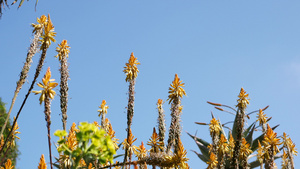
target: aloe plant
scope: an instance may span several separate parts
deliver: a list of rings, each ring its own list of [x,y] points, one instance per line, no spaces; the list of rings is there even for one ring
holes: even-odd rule
[[[277,125],[271,128],[268,123],[271,119],[266,117],[262,112],[270,106],[248,113],[246,110],[249,103],[248,95],[242,87],[239,97],[238,102],[235,108],[218,103],[206,102],[212,105],[218,110],[232,114],[235,114],[235,118],[233,122],[228,122],[223,124],[212,115],[212,119],[210,123],[195,122],[199,125],[209,125],[212,139],[212,143],[189,133],[188,134],[195,142],[201,152],[193,151],[202,161],[208,164],[207,169],[240,169],[238,168],[246,169],[259,167],[262,168],[264,163],[266,168],[273,168],[275,165],[274,160],[283,156],[274,153],[269,154],[270,150],[265,149],[263,154],[261,151],[261,144],[263,141],[266,149],[268,142],[268,132],[272,133],[272,139],[275,140],[274,149],[278,149],[277,146],[281,144],[275,132],[272,132],[280,125]],[[256,113],[259,112],[257,115],[258,119],[251,123],[248,127],[244,127],[245,121],[250,119],[250,115]],[[263,133],[254,139],[254,131],[260,131]],[[255,157],[257,158],[248,163],[249,159]],[[225,128],[229,130],[226,138]],[[231,129],[227,124],[233,123]],[[266,128],[268,125],[268,131]]]

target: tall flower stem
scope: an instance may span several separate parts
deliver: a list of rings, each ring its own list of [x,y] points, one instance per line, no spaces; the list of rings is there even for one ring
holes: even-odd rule
[[[45,120],[47,123],[47,129],[48,135],[47,133],[48,141],[49,153],[50,163],[51,169],[53,169],[52,159],[51,146],[51,135],[50,130],[51,122],[50,118],[51,120],[51,111],[50,106],[51,104],[50,99],[48,95],[45,95],[44,105],[45,111],[44,109],[45,116]]]
[[[169,97],[168,95],[169,104],[171,104],[171,122],[169,130],[168,144],[167,145],[166,153],[170,153],[172,146],[174,146],[174,153],[176,154],[178,150],[179,146],[179,141],[181,133],[180,119],[181,109],[182,111],[181,101],[180,99],[184,96],[182,95],[186,95],[185,90],[181,87],[184,87],[184,83],[179,79],[177,74],[175,74],[175,77],[172,83],[169,88]]]
[[[61,70],[60,68],[61,75],[60,92],[60,99],[61,109],[62,115],[63,129],[66,130],[67,117],[67,113],[68,95],[68,79],[69,75],[68,70],[68,65],[67,61],[66,56],[63,55],[62,57],[61,64]]]
[[[17,81],[17,86],[15,91],[14,94],[9,110],[7,114],[8,114],[4,124],[1,130],[0,137],[1,138],[8,122],[11,112],[16,100],[18,94],[26,80],[27,76],[28,78],[28,73],[31,66],[32,60],[33,57],[38,50],[38,41],[41,36],[42,32],[42,29],[38,29],[35,33],[34,35],[34,39],[33,39],[27,54],[26,61],[24,64],[24,65],[20,74],[20,78],[18,82]]]
[[[165,145],[164,146],[165,135],[166,129],[165,118],[164,111],[162,106],[163,102],[161,99],[158,99],[157,105],[158,113],[158,121],[159,137],[159,141],[163,143],[163,148]]]
[[[236,124],[237,124],[236,131],[236,137],[234,149],[232,161],[232,167],[235,169],[239,169],[239,161],[238,159],[240,154],[240,150],[242,142],[242,136],[244,125],[244,121],[245,111],[240,109],[239,109],[237,113]]]
[[[130,57],[124,68],[123,72],[127,73],[126,74],[126,81],[129,82],[129,94],[127,110],[127,140],[129,140],[131,129],[132,120],[134,113],[134,101],[135,97],[134,96],[135,92],[135,88],[136,78],[138,74],[139,71],[137,67],[140,63],[137,60],[137,59],[132,52]],[[131,161],[131,157],[132,155],[131,151],[128,151],[128,148],[125,148],[124,165],[127,161],[128,155],[129,157],[129,161]],[[130,169],[130,166],[129,167]]]
[[[70,46],[68,46],[67,40],[63,40],[58,46],[55,50],[59,53],[54,57],[59,57],[59,60],[61,64],[60,66],[60,70],[59,70],[61,75],[60,90],[60,104],[62,115],[63,130],[67,131],[66,130],[67,116],[68,96],[68,82],[69,74],[67,58],[68,58],[70,50],[69,51]]]
[[[13,122],[13,124],[9,133],[7,137],[1,150],[0,151],[1,152],[3,151],[3,147],[5,147],[5,146],[8,141],[8,139],[11,134],[13,130],[12,129],[14,128],[18,118],[28,98],[39,75],[43,65],[46,55],[47,50],[43,50],[38,65],[36,69],[35,75],[30,87],[28,90],[28,91],[18,112],[17,113],[16,117]]]
[[[232,160],[231,163],[232,168],[237,169],[239,169],[239,161],[240,151],[242,143],[243,135],[242,135],[244,128],[245,118],[245,114],[247,106],[249,103],[249,94],[246,94],[246,92],[242,87],[239,94],[239,99],[237,100],[238,104],[235,106],[238,108],[236,117],[235,121],[236,127],[236,134],[235,143]]]
[[[50,106],[51,104],[50,99],[53,99],[55,94],[56,94],[54,90],[51,90],[54,88],[59,84],[55,82],[51,82],[54,80],[49,78],[51,78],[51,75],[50,66],[47,70],[45,75],[43,79],[42,78],[42,83],[38,83],[37,85],[42,88],[43,88],[43,90],[37,91],[33,91],[33,93],[37,94],[41,94],[40,98],[39,99],[41,105],[43,101],[44,103],[44,108],[45,120],[47,123],[46,127],[47,125],[48,136],[47,134],[48,139],[49,153],[51,169],[53,168],[52,163],[51,143],[51,138],[50,131],[51,119],[50,121],[51,115],[51,111]]]
[[[0,151],[0,154],[3,150],[3,149],[8,141],[8,139],[12,132],[14,127],[15,127],[17,120],[22,110],[23,106],[24,106],[29,95],[30,94],[37,79],[43,66],[47,51],[51,43],[51,41],[55,42],[55,40],[54,38],[56,33],[54,31],[53,33],[54,27],[50,19],[50,15],[49,14],[47,19],[47,17],[43,15],[40,19],[38,18],[37,20],[39,24],[32,24],[32,25],[35,29],[34,28],[33,32],[39,32],[40,30],[44,30],[41,37],[43,38],[40,40],[42,43],[41,48],[42,52],[38,65],[36,69],[35,75],[30,87],[20,108],[15,119],[14,118],[13,124],[11,130],[6,139],[3,146]]]
[[[171,147],[174,146],[174,153],[176,153],[178,149],[178,140],[181,134],[180,117],[180,111],[179,109],[180,105],[179,103],[180,101],[178,97],[177,99],[173,100],[173,102],[171,106],[171,125],[170,125],[168,141],[166,152],[168,153],[171,151]]]
[[[130,80],[129,89],[129,95],[127,111],[127,140],[128,140],[130,136],[130,132],[132,123],[132,119],[134,114],[134,104],[135,96],[134,98],[135,91],[134,93],[135,89],[135,79],[131,79],[133,80]],[[129,162],[131,162],[131,157],[132,155],[130,151],[128,153],[128,149],[125,149],[125,154],[124,163],[127,162],[127,156],[128,154]],[[130,166],[129,167],[130,169]]]

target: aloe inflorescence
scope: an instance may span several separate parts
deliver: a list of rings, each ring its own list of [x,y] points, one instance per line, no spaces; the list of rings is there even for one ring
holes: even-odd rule
[[[203,125],[209,125],[210,133],[212,140],[212,144],[194,135],[188,134],[193,138],[200,149],[201,153],[194,151],[201,160],[208,164],[207,169],[246,169],[258,167],[268,169],[273,169],[276,165],[274,160],[278,158],[282,157],[282,168],[294,168],[293,155],[297,154],[295,146],[291,140],[287,138],[285,132],[282,137],[283,143],[274,131],[278,126],[270,127],[268,122],[272,118],[268,118],[264,112],[269,106],[258,110],[247,113],[247,107],[249,103],[249,96],[243,88],[241,88],[238,98],[236,107],[237,109],[229,106],[217,103],[209,102],[208,103],[214,106],[218,110],[232,114],[235,114],[235,117],[232,128],[228,127],[226,122],[223,124],[213,116],[213,118],[209,124],[196,122],[196,124]],[[246,128],[246,120],[250,119],[250,115],[257,112],[257,119]],[[261,129],[262,133],[259,137],[253,139],[254,131]],[[225,128],[229,129],[228,135],[226,138]],[[278,154],[283,148],[283,155]],[[251,157],[256,157],[256,159],[250,161]],[[278,146],[283,145],[281,148]],[[229,111],[224,109],[229,109]],[[290,152],[288,156],[288,152]]]

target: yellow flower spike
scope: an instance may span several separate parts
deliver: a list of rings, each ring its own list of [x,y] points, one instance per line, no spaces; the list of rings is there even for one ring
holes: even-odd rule
[[[34,33],[43,28],[45,27],[43,26],[45,26],[47,21],[47,17],[44,15],[43,15],[39,18],[37,18],[37,20],[38,24],[31,24],[34,29],[33,32]]]
[[[174,80],[170,86],[172,87],[169,87],[169,97],[168,95],[169,104],[173,101],[177,99],[175,98],[182,98],[184,94],[186,97],[186,93],[185,90],[181,87],[184,87],[184,82],[183,84],[179,77],[178,76],[176,73],[175,76]]]
[[[59,84],[55,82],[51,82],[55,80],[54,79],[50,79],[51,77],[51,75],[50,66],[47,70],[47,71],[43,79],[42,80],[43,83],[38,83],[37,85],[42,88],[43,88],[43,90],[37,91],[31,91],[36,94],[42,93],[41,94],[40,98],[39,100],[41,105],[45,98],[45,96],[47,96],[51,99],[53,99],[55,94],[57,93],[53,90],[52,89],[56,87]]]
[[[21,139],[17,136],[16,135],[16,134],[20,134],[20,132],[19,131],[15,131],[19,129],[19,127],[16,121],[14,128],[13,127],[13,131],[12,134],[14,138]],[[15,116],[14,119],[15,121]]]
[[[234,156],[233,155],[235,145],[235,141],[233,137],[231,132],[230,131],[229,144],[228,145],[230,158]]]
[[[209,127],[210,131],[210,135],[213,136],[214,134],[218,134],[221,130],[221,128],[219,124],[219,121],[214,118],[210,121]]]
[[[258,140],[257,156],[257,158],[261,165],[263,162],[265,154],[265,150],[263,146],[262,148],[260,141]]]
[[[133,52],[132,52],[130,57],[128,61],[128,63],[126,63],[126,67],[125,65],[123,72],[126,73],[126,82],[136,78],[139,71],[137,67],[137,65],[141,65],[140,64],[137,59],[134,55]]]
[[[10,159],[9,158],[5,164],[5,168],[3,167],[0,168],[2,169],[12,169],[15,167],[11,165],[13,164],[12,163]]]
[[[186,162],[190,159],[186,158],[187,151],[184,148],[180,138],[179,137],[178,144],[178,150],[176,154],[175,153],[175,158],[174,162],[175,160],[178,164],[177,165],[181,168],[182,168],[186,169],[188,166]]]
[[[272,146],[273,150],[273,154],[276,155],[277,153],[278,151],[279,153],[278,145],[280,145],[283,143],[280,143],[280,139],[278,138],[277,137],[277,133],[275,133],[269,125],[268,123],[267,125],[267,131],[264,137],[263,143],[265,146],[266,147],[270,146],[270,149]]]
[[[127,141],[127,138],[125,138],[122,144],[123,145],[123,149],[127,149],[129,153],[130,152],[132,153],[130,154],[134,153],[134,151],[136,147],[136,146],[131,145],[138,139],[136,137],[134,140],[134,137],[131,131],[131,129],[129,129],[129,137]]]
[[[145,147],[144,148],[144,144],[142,141],[140,146],[135,148],[134,153],[138,159],[139,160],[145,157],[146,157],[147,153],[147,151]]]
[[[263,111],[261,110],[263,109],[259,109],[259,114],[258,112],[257,116],[258,114],[257,119],[258,117],[257,121],[259,121],[259,124],[262,125],[267,123],[267,118]]]
[[[107,114],[107,109],[110,107],[106,105],[106,101],[104,99],[101,104],[101,106],[99,106],[100,110],[98,110],[99,114],[98,116],[100,117],[102,114]]]
[[[119,147],[118,146],[119,141],[118,143],[118,140],[120,140],[115,137],[115,132],[112,127],[111,123],[109,123],[108,126],[108,130],[107,134],[109,135],[112,140],[113,144],[115,148],[116,151]]]
[[[39,164],[38,169],[47,169],[47,166],[45,161],[44,154],[42,154],[40,160]]]
[[[73,123],[69,131],[69,133],[67,139],[67,143],[66,143],[69,149],[72,150],[72,151],[76,149],[78,144],[76,136],[76,133],[80,131],[76,128],[76,124],[74,123]]]
[[[162,99],[158,99],[157,104],[157,108],[160,109],[162,108],[163,100]]]
[[[291,138],[289,138],[287,134],[284,132],[283,135],[282,137],[281,135],[282,141],[283,139],[282,143],[284,147],[288,148],[291,153],[297,156],[298,151],[296,151],[295,145],[292,141]]]
[[[239,105],[235,106],[243,109],[245,109],[249,103],[249,94],[246,94],[246,91],[242,88],[241,87],[240,93],[238,97],[240,98],[237,100],[238,104]]]
[[[283,148],[282,162],[281,167],[282,165],[282,169],[288,169],[289,168],[288,165],[289,167],[289,162],[288,155]]]
[[[250,144],[248,143],[247,142],[245,138],[242,138],[242,142],[240,150],[240,159],[246,159],[252,152]]]
[[[206,162],[208,165],[207,169],[215,169],[216,168],[218,163],[217,158],[217,156],[213,153],[211,151],[210,156],[210,158],[208,162]]]
[[[1,169],[12,169],[15,167],[11,165],[13,164],[12,163],[10,159],[9,158],[5,164],[5,168],[1,167]]]
[[[159,151],[163,151],[164,149],[163,145],[165,144],[161,141],[159,141],[159,137],[157,133],[156,132],[155,128],[153,128],[153,133],[150,140],[148,141],[147,145],[151,146],[150,152],[153,152],[158,153]]]
[[[228,142],[226,138],[222,133],[221,136],[219,140],[219,145],[218,150],[219,154],[223,154],[222,155],[226,154],[229,150],[228,146]]]
[[[50,18],[50,16],[48,13],[48,20],[44,29],[44,34],[42,36],[42,41],[41,39],[42,44],[41,49],[46,49],[51,45],[51,41],[53,42],[57,41],[53,38],[56,36],[56,33],[52,31],[54,31],[54,27]]]
[[[59,43],[57,48],[56,46],[56,50],[58,53],[55,57],[57,58],[58,56],[59,60],[60,62],[62,58],[62,54],[63,55],[67,57],[69,57],[69,55],[68,55],[70,51],[70,49],[69,51],[70,46],[68,46],[67,40],[63,40],[60,45]]]

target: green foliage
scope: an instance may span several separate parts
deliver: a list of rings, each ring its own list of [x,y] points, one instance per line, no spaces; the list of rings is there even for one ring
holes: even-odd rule
[[[0,154],[0,159],[6,161],[8,159],[10,159],[11,160],[13,165],[17,164],[16,163],[16,160],[18,156],[20,153],[18,149],[18,145],[16,144],[16,140],[14,140],[15,144],[15,146],[9,146],[9,150],[6,145],[5,149],[4,147],[3,153]],[[5,103],[3,103],[1,97],[0,100],[0,127],[1,129],[7,117],[7,115],[6,110]],[[3,137],[4,135],[4,139],[6,139],[8,134],[9,134],[9,129],[11,129],[11,121],[8,121],[8,123],[5,130],[4,129]],[[5,156],[5,154],[6,150],[7,152]]]
[[[113,156],[116,152],[112,141],[110,137],[106,133],[103,129],[99,129],[94,123],[81,122],[78,128],[80,129],[76,133],[76,141],[77,146],[73,149],[69,146],[66,138],[67,132],[63,130],[57,130],[54,135],[59,137],[58,146],[58,152],[61,153],[70,160],[71,165],[69,166],[72,168],[77,168],[80,164],[80,160],[82,159],[88,164],[97,161],[101,164],[104,164],[108,162],[112,162]]]

